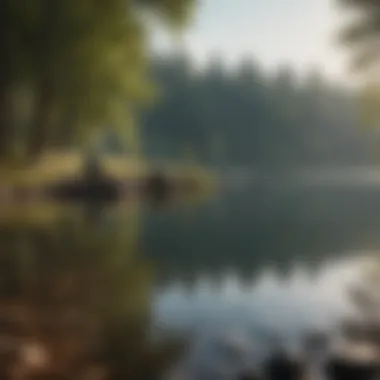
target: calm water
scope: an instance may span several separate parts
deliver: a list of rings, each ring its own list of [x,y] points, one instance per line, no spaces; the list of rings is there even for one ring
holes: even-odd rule
[[[145,204],[134,200],[117,206],[92,208],[48,205],[2,209],[0,221],[0,285],[2,305],[0,316],[0,348],[7,345],[29,348],[29,355],[13,352],[12,358],[0,363],[2,374],[22,367],[32,371],[86,375],[90,379],[108,379],[123,375],[129,378],[153,378],[176,363],[193,357],[192,366],[200,366],[207,355],[196,355],[198,342],[228,334],[239,334],[252,344],[269,342],[274,333],[293,343],[305,330],[316,327],[327,329],[352,310],[347,294],[347,288],[359,280],[365,263],[380,259],[380,186],[376,181],[331,183],[321,182],[285,183],[274,181],[259,184],[247,181],[201,202],[160,205]],[[23,359],[28,365],[20,366]]]

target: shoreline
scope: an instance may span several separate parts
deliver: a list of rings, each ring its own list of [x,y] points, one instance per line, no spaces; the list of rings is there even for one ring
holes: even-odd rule
[[[168,163],[158,171],[154,169],[154,163],[134,157],[104,155],[99,157],[101,176],[96,183],[89,183],[85,177],[84,166],[86,157],[78,153],[50,153],[43,156],[32,165],[28,164],[21,165],[0,165],[0,204],[11,203],[19,204],[45,200],[49,201],[54,200],[52,189],[66,186],[86,188],[81,200],[86,200],[86,194],[90,197],[98,185],[107,186],[117,195],[117,199],[123,200],[127,197],[146,194],[148,189],[147,185],[157,173],[161,173],[167,191],[171,193],[191,193],[208,192],[215,188],[216,182],[214,175],[198,165],[189,165],[174,163]]]

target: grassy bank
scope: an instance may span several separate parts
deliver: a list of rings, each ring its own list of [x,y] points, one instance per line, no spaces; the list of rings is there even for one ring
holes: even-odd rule
[[[16,162],[0,165],[0,186],[35,188],[41,188],[52,183],[65,179],[75,178],[80,176],[82,172],[84,160],[84,156],[79,153],[73,152],[51,152],[44,155],[39,159],[32,163],[24,163]],[[103,155],[100,160],[104,172],[112,178],[117,180],[136,181],[144,179],[155,166],[155,164],[143,159],[130,156]],[[200,166],[193,164],[177,164],[168,162],[159,167],[174,181],[182,179],[194,181],[198,185],[197,187],[208,191],[214,187],[216,182],[214,176],[209,172]]]
[[[37,186],[41,186],[67,178],[73,178],[80,175],[82,170],[84,161],[82,155],[78,153],[71,153],[52,152],[44,155],[33,163],[23,162],[13,162],[0,165],[0,183],[10,185]],[[147,165],[140,160],[128,157],[107,156],[101,158],[101,163],[106,173],[116,178],[141,178],[147,171]]]
[[[77,214],[81,215],[82,211],[74,205],[62,204],[39,196],[40,190],[52,183],[65,179],[70,179],[81,175],[83,164],[83,157],[76,153],[51,153],[46,155],[39,160],[32,164],[15,162],[0,166],[0,226],[15,226],[53,226],[56,220],[66,216],[71,218]],[[190,192],[176,193],[164,204],[165,208],[187,207],[202,202],[209,197],[216,187],[216,180],[212,173],[197,165],[181,164],[168,162],[159,166],[172,181],[190,180],[197,185]],[[101,159],[102,168],[110,177],[118,180],[135,181],[143,180],[156,166],[148,162],[131,157],[106,156]],[[136,209],[141,199],[140,194],[138,192],[129,194],[110,210],[123,216],[132,214],[137,216]],[[18,199],[18,196],[13,197],[13,191],[20,188],[33,195],[27,201]]]

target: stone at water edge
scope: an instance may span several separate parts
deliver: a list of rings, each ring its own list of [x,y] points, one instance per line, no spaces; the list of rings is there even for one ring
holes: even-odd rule
[[[307,372],[307,365],[305,361],[299,358],[293,356],[289,354],[284,350],[279,350],[268,357],[263,363],[263,372],[266,380],[272,380],[303,380]]]

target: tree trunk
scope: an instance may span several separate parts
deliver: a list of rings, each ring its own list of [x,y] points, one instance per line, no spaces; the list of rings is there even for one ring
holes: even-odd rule
[[[11,142],[9,141],[11,128],[12,118],[11,86],[12,82],[12,64],[11,60],[12,48],[10,39],[11,31],[11,20],[9,0],[0,0],[0,160],[6,159]]]
[[[9,149],[11,145],[10,136],[11,123],[12,123],[11,105],[10,86],[1,77],[0,90],[0,162],[8,157]],[[2,75],[2,68],[0,63],[0,75]]]
[[[52,118],[55,104],[54,97],[55,86],[54,81],[54,73],[52,68],[54,64],[54,52],[56,41],[56,24],[59,17],[58,3],[54,0],[45,0],[43,7],[44,12],[43,17],[43,25],[40,32],[41,37],[40,46],[40,51],[36,52],[38,55],[38,73],[36,93],[36,97],[34,116],[31,123],[28,144],[28,154],[29,158],[35,158],[41,154],[48,145],[49,132],[52,122]]]
[[[54,131],[54,134],[52,142],[54,147],[60,148],[70,148],[74,142],[74,136],[76,124],[76,120],[77,120],[76,116],[77,111],[76,106],[77,105],[69,103],[65,105],[64,109]]]
[[[45,83],[41,83],[37,96],[33,118],[30,127],[30,131],[28,141],[28,157],[35,158],[41,154],[48,145],[48,134],[51,123],[52,110],[54,105],[53,96],[53,90],[47,78]]]

